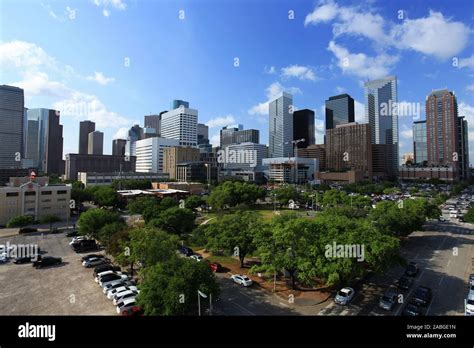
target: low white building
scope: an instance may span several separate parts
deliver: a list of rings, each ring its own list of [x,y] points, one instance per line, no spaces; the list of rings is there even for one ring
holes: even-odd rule
[[[143,173],[163,173],[163,153],[165,148],[179,146],[181,142],[177,139],[170,139],[159,137],[150,138],[141,140],[136,142],[136,172]]]
[[[265,168],[265,174],[268,180],[271,181],[283,183],[304,183],[315,180],[317,171],[319,170],[319,164],[317,159],[313,158],[291,157],[279,157],[275,158],[266,158],[262,161]]]

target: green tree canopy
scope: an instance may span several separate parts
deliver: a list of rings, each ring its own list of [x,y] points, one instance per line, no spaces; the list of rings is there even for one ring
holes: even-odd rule
[[[154,218],[149,221],[148,225],[156,227],[164,230],[168,232],[180,235],[187,233],[191,233],[195,226],[195,214],[192,210],[185,208],[173,207],[163,211],[159,213],[158,217]]]
[[[31,224],[34,222],[34,218],[35,217],[26,215],[27,216],[19,216],[13,217],[8,221],[7,226],[9,228],[19,227],[23,227]]]
[[[120,221],[120,217],[117,213],[102,209],[91,209],[83,213],[82,213],[78,221],[79,233],[83,235],[89,235],[99,240],[99,232],[105,225],[114,223]]]

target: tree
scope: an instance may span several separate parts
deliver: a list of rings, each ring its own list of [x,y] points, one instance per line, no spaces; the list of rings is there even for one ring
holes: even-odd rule
[[[194,229],[195,225],[195,214],[192,210],[185,208],[173,207],[163,211],[159,213],[158,217],[154,218],[149,221],[148,225],[160,228],[168,232],[180,235],[186,233],[190,233]]]
[[[93,195],[94,199],[95,202],[101,206],[106,206],[108,207],[113,206],[117,206],[119,202],[120,198],[116,191],[112,188],[108,186],[99,186],[95,191]]]
[[[97,238],[101,244],[107,247],[112,237],[117,233],[121,231],[126,228],[126,224],[122,221],[114,221],[116,222],[109,223],[105,225],[101,228],[100,229],[97,235]]]
[[[467,212],[464,216],[464,220],[471,223],[474,222],[474,207],[470,207]]]
[[[234,181],[225,181],[213,189],[207,200],[209,205],[216,209],[222,209],[236,206],[240,204],[245,204],[249,205],[254,204],[257,199],[265,197],[265,190],[257,185],[244,182]]]
[[[81,235],[89,235],[97,239],[99,238],[99,232],[105,225],[120,221],[120,216],[116,213],[101,209],[91,209],[83,213],[82,213],[78,221],[79,230],[78,230]]]
[[[145,227],[132,230],[129,235],[130,237],[130,260],[134,262],[140,262],[143,267],[152,266],[160,262],[164,262],[176,255],[176,250],[178,249],[179,241],[178,237],[176,235],[172,235],[156,228],[150,227]]]
[[[239,257],[240,263],[240,268],[244,267],[244,260],[247,255],[256,249],[254,238],[258,231],[265,227],[257,214],[252,212],[239,212],[233,214],[224,216],[206,227],[207,248],[215,251],[224,250],[233,255]]]
[[[54,215],[48,215],[44,217],[43,217],[40,222],[44,224],[49,224],[50,226],[49,230],[52,231],[52,227],[54,223],[62,221],[60,218]]]
[[[291,185],[285,185],[281,187],[276,189],[272,192],[275,197],[276,200],[281,204],[287,204],[290,200],[297,201],[300,199],[300,195],[297,190],[295,186]]]
[[[202,206],[206,203],[203,198],[195,195],[191,195],[185,199],[185,207],[192,210],[196,210],[198,208]]]
[[[146,197],[139,197],[129,202],[127,208],[132,214],[143,214],[146,210],[152,211],[157,208],[159,204],[159,200],[154,197],[144,196]]]
[[[34,221],[34,220],[33,216],[29,216],[27,215],[25,216],[17,216],[10,219],[7,224],[7,228],[22,227],[32,224]]]
[[[143,280],[140,286],[140,292],[137,298],[137,304],[144,309],[145,315],[180,315],[196,313],[198,305],[197,302],[198,290],[215,299],[220,291],[214,275],[209,267],[203,262],[196,262],[192,260],[175,256],[164,262],[145,268],[142,273]]]

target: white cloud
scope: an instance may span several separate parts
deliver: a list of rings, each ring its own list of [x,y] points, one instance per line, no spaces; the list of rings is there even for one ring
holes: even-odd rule
[[[100,72],[95,72],[93,76],[88,76],[87,79],[93,81],[94,81],[102,85],[106,85],[110,83],[115,81],[115,78],[112,78],[106,77]]]
[[[381,47],[390,47],[402,50],[413,50],[423,54],[433,56],[441,60],[445,60],[463,51],[469,42],[470,28],[463,23],[454,21],[450,18],[444,17],[442,13],[430,10],[427,16],[415,19],[407,18],[400,23],[395,23],[387,20],[366,6],[343,7],[330,0],[320,2],[311,13],[306,16],[304,25],[332,22],[332,26],[334,38],[344,35],[348,35],[367,38]]]
[[[276,68],[274,66],[270,66],[270,67],[265,66],[264,69],[264,73],[269,74],[276,74]]]
[[[120,11],[125,11],[127,7],[126,3],[124,1],[120,0],[92,0],[93,4],[97,6],[102,8],[102,13],[105,17],[109,17],[111,12],[110,13],[110,9],[112,9]]]
[[[11,41],[0,44],[0,65],[5,68],[9,67],[20,68],[30,68],[42,66],[46,66],[50,67],[55,64],[55,60],[51,57],[40,47],[32,43],[21,41]]]
[[[458,64],[458,68],[462,68],[466,67],[469,68],[474,69],[474,54],[469,57],[465,58],[459,58]]]
[[[113,139],[126,139],[128,135],[129,127],[120,127],[113,136]]]
[[[24,89],[25,97],[30,100],[33,96],[44,96],[53,97],[64,98],[70,95],[71,90],[62,83],[55,81],[51,81],[46,73],[38,71],[36,70],[26,70],[22,75],[23,79],[17,82],[13,82],[12,85],[17,86]]]
[[[411,49],[425,54],[434,56],[442,60],[452,57],[463,50],[469,42],[470,29],[461,22],[454,22],[449,19],[444,17],[442,13],[429,10],[429,16],[416,19],[406,19],[402,24],[396,25],[392,28],[390,35],[395,46],[402,49]]]
[[[346,92],[348,90],[344,87],[338,86],[336,86],[336,92],[341,94]]]
[[[285,67],[281,69],[283,78],[284,77],[293,77],[297,78],[301,80],[309,80],[313,81],[317,78],[314,72],[311,68],[303,66],[295,65],[290,65],[292,66]]]
[[[403,138],[408,139],[413,139],[413,132],[412,128],[407,127],[409,126],[403,125],[401,132],[400,132]]]
[[[212,135],[209,140],[211,144],[215,147],[220,146],[220,134],[218,133],[213,135]]]
[[[474,94],[474,84],[470,84],[472,85],[468,85],[466,88],[466,90],[470,93]]]
[[[344,73],[348,73],[363,78],[373,79],[382,77],[388,75],[396,62],[399,60],[399,56],[392,56],[382,53],[374,57],[370,57],[363,53],[352,53],[344,47],[336,44],[334,41],[330,41],[328,48],[336,57],[338,60],[338,65]]]
[[[236,122],[235,118],[231,115],[226,115],[228,116],[218,117],[210,120],[205,124],[210,128],[221,127],[233,124],[237,123]]]
[[[247,112],[251,115],[264,115],[262,116],[268,115],[269,107],[269,102],[273,100],[280,94],[284,91],[293,94],[301,94],[301,90],[296,87],[285,87],[278,82],[273,82],[270,86],[266,88],[266,93],[267,101],[263,102],[251,107]]]

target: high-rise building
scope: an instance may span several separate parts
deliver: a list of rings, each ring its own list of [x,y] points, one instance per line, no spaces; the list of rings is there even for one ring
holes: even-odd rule
[[[342,94],[340,95],[332,96],[327,100],[325,102],[325,129],[332,129],[339,125],[354,122],[355,120],[355,116],[354,99],[350,95],[346,94]]]
[[[80,122],[79,141],[79,148],[78,153],[81,154],[88,154],[88,145],[89,133],[95,131],[95,123],[87,120],[85,121]]]
[[[295,140],[306,139],[296,144],[298,148],[305,148],[311,145],[315,144],[315,128],[314,124],[315,120],[315,115],[313,110],[305,109],[294,111],[293,116],[293,139]]]
[[[155,129],[155,132],[156,136],[160,136],[161,132],[161,115],[156,115],[152,114],[154,115],[145,115],[144,118],[144,127],[147,128],[151,128]]]
[[[89,132],[88,143],[88,154],[101,155],[103,154],[103,133],[99,131],[94,131],[90,133]]]
[[[315,144],[313,145],[309,145],[308,147],[304,148],[298,148],[297,151],[297,156],[303,158],[314,158],[318,160],[319,166],[319,170],[323,172],[326,168],[326,154],[325,145],[323,144]]]
[[[197,130],[198,110],[188,108],[182,104],[178,107],[163,114],[161,122],[161,136],[164,138],[179,140],[179,145],[197,147]]]
[[[165,148],[179,146],[179,140],[175,139],[171,139],[159,137],[155,137],[151,138],[136,141],[136,172],[142,172],[163,173],[163,152]]]
[[[124,139],[114,139],[112,145],[112,155],[117,156],[124,156],[125,154],[126,142],[128,142]]]
[[[200,153],[199,149],[191,147],[171,147],[163,149],[163,172],[169,174],[170,179],[177,179],[177,167],[178,163],[185,162],[195,162],[200,160]]]
[[[143,129],[137,124],[133,126],[132,126],[130,130],[128,132],[125,154],[129,156],[135,156],[136,154],[136,143],[138,140],[142,140],[144,138],[144,134]]]
[[[28,121],[26,130],[27,136],[25,158],[32,161],[34,167],[45,173],[60,175],[64,173],[64,162],[62,158],[63,154],[63,127],[60,123],[60,116],[58,111],[48,109],[41,108],[37,109],[28,109],[27,114]]]
[[[26,115],[24,107],[24,90],[17,87],[5,85],[0,85],[0,136],[1,140],[0,153],[0,169],[17,168],[21,168],[22,164],[21,160],[24,156],[25,129],[26,123]]]
[[[460,175],[461,179],[465,180],[469,179],[469,154],[468,125],[468,121],[464,119],[464,116],[459,116],[458,119],[458,132],[457,130],[458,136],[458,158],[460,171]]]
[[[389,159],[392,163],[393,173],[397,173],[399,164],[398,145],[399,141],[398,128],[397,87],[397,81],[395,75],[384,78],[367,82],[364,84],[365,96],[365,113],[371,127],[371,138],[372,144],[384,144],[393,146],[393,158]]]
[[[101,155],[77,154],[66,154],[65,177],[71,180],[77,180],[80,172],[86,173],[90,172],[99,173],[124,172],[135,172],[136,164],[136,156],[123,157],[125,156]]]
[[[426,165],[428,160],[427,155],[427,135],[426,120],[421,120],[423,121],[418,121],[414,122],[413,127],[413,138],[414,160],[414,164],[421,165]]]
[[[293,102],[292,95],[283,91],[273,100],[269,104],[269,155],[271,158],[276,157],[287,157],[293,155],[293,121],[292,106]]]
[[[259,143],[259,130],[253,129],[244,130],[242,125],[238,125],[226,126],[221,129],[220,134],[220,146],[223,148],[229,145],[245,143],[249,142],[254,143]]]
[[[445,89],[433,91],[426,99],[426,126],[427,130],[428,160],[428,165],[442,165],[453,164],[457,162],[458,150],[458,112],[457,101],[454,93]]]
[[[170,108],[171,110],[176,109],[181,107],[181,106],[185,108],[189,108],[189,102],[181,100],[173,100],[171,103]]]
[[[198,123],[197,128],[197,141],[198,145],[205,144],[209,144],[209,128],[208,126],[204,124]]]

